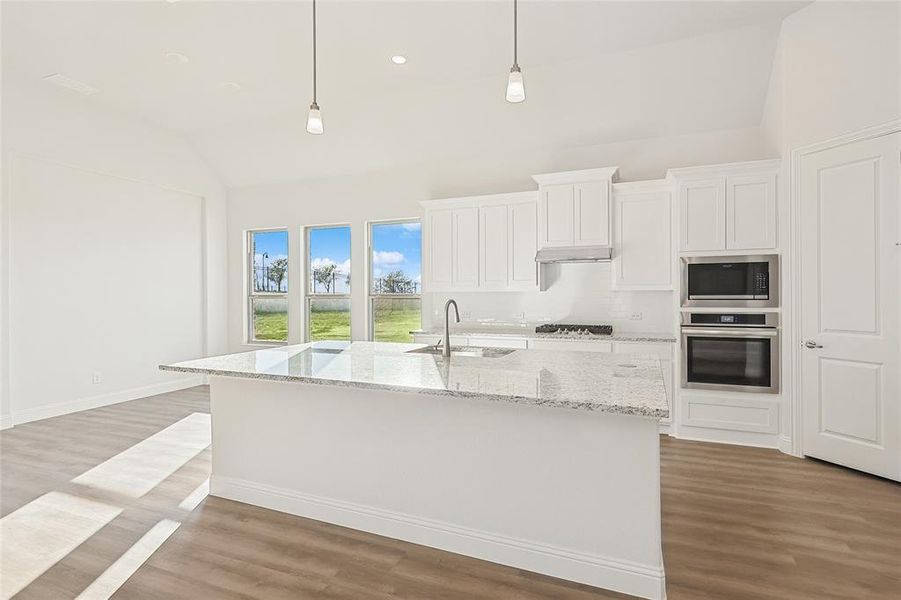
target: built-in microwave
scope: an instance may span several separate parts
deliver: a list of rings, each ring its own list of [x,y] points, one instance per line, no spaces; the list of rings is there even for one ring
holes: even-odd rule
[[[738,307],[761,308],[774,308],[779,306],[779,292],[778,254],[749,256],[682,257],[682,306],[686,308],[702,307],[733,308]]]

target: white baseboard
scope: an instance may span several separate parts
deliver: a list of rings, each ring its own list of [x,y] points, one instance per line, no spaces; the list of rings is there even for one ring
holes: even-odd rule
[[[13,427],[13,419],[11,414],[0,414],[0,430],[4,430]]]
[[[794,455],[793,450],[793,445],[792,440],[789,436],[781,435],[779,437],[778,446],[779,450],[785,454]]]
[[[779,447],[779,436],[774,434],[716,429],[688,426],[680,423],[677,439],[756,447],[775,449]]]
[[[11,414],[11,425],[15,425],[110,405],[196,386],[201,384],[202,378],[198,376],[190,376],[171,381],[112,392],[104,394],[17,411]]]
[[[410,542],[623,593],[654,600],[666,600],[663,568],[621,561],[602,556],[587,554],[532,541],[514,538],[382,509],[314,496],[287,489],[241,480],[213,475],[210,481],[211,495]]]

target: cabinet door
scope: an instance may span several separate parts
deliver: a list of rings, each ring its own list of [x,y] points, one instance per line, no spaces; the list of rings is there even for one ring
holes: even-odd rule
[[[539,244],[540,248],[551,247],[572,246],[574,242],[574,186],[569,184],[543,186],[540,191],[539,210]]]
[[[509,204],[507,212],[508,218],[508,270],[508,288],[518,290],[533,290],[537,288],[537,277],[538,269],[535,257],[537,250],[537,205],[534,201]]]
[[[574,242],[575,246],[596,245],[610,245],[610,201],[609,185],[607,181],[576,184],[574,192],[575,196],[575,203],[574,224],[575,238]]]
[[[505,290],[508,282],[508,237],[507,204],[502,204],[483,206],[479,208],[480,225],[479,230],[479,288]]]
[[[731,249],[770,249],[776,247],[776,176],[773,172],[754,175],[727,177],[726,188],[726,248]]]
[[[479,212],[477,207],[469,207],[453,209],[453,266],[452,289],[476,289],[479,281]]]
[[[599,352],[612,352],[612,342],[596,341],[563,340],[553,339],[528,339],[528,345],[529,349],[553,350],[572,351]]]
[[[449,290],[453,282],[453,216],[451,208],[428,211],[428,243],[427,247],[428,255],[428,291],[436,291]]]
[[[725,178],[714,179],[684,182],[681,187],[681,251],[712,251],[725,249]]]
[[[614,236],[615,249],[614,258],[614,287],[618,289],[672,289],[672,265],[670,193],[665,191],[614,195],[614,213],[615,217]]]

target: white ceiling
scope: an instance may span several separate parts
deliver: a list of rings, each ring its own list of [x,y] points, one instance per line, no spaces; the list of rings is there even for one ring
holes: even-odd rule
[[[310,2],[173,2],[159,1],[3,2],[2,34],[3,70],[34,81],[57,72],[100,88],[91,101],[189,135],[230,185],[336,174],[385,167],[466,150],[471,146],[589,144],[754,125],[760,120],[779,23],[806,2],[575,2],[525,1],[520,3],[520,57],[529,99],[521,106],[503,102],[504,81],[512,59],[512,3],[508,1],[359,1],[321,0],[319,4],[319,96],[327,134],[317,138],[303,133],[304,112],[310,101]],[[165,60],[165,52],[180,51],[191,59],[186,65]],[[400,67],[389,62],[392,54],[405,54],[410,62]],[[241,91],[226,91],[221,84],[226,81],[241,83]]]

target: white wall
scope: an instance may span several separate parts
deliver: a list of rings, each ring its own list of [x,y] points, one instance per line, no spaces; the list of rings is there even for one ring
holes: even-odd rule
[[[537,189],[530,174],[604,166],[619,165],[622,180],[662,178],[670,167],[759,159],[768,156],[761,127],[599,145],[562,148],[551,147],[538,151],[511,147],[507,153],[480,153],[474,141],[472,153],[454,160],[435,160],[399,170],[231,189],[229,195],[228,252],[229,286],[229,345],[232,350],[242,349],[245,336],[243,232],[251,228],[284,227],[289,230],[291,262],[289,276],[291,282],[301,281],[302,226],[348,222],[352,227],[352,337],[357,340],[366,338],[365,255],[365,225],[368,220],[421,217],[419,201],[438,198]],[[458,296],[470,319],[498,318],[524,311],[529,323],[544,317],[555,320],[567,317],[586,321],[613,322],[622,329],[672,331],[671,309],[667,304],[668,292],[610,292],[604,265],[564,266],[560,279],[547,293],[467,294]],[[289,342],[301,342],[302,300],[297,286],[292,284],[289,303]],[[644,320],[634,322],[613,315],[634,307],[644,313]],[[424,309],[441,301],[425,299]]]
[[[901,4],[894,2],[816,2],[788,16],[783,22],[776,50],[762,124],[767,147],[772,153],[784,157],[780,183],[780,240],[790,240],[792,234],[790,220],[790,160],[793,149],[901,117]],[[793,348],[790,334],[794,316],[790,310],[792,304],[793,256],[783,258],[783,370],[783,382],[791,382],[793,376],[789,357]],[[792,401],[790,389],[784,389],[781,425],[783,449],[790,447]]]
[[[4,409],[18,423],[157,392],[178,384],[178,377],[158,372],[157,363],[225,350],[225,189],[190,145],[177,135],[111,112],[96,109],[77,94],[3,73],[3,232],[0,242],[9,263],[3,274],[3,302],[9,315],[3,329],[8,347],[4,377]],[[102,384],[91,383],[94,371],[102,372]]]

